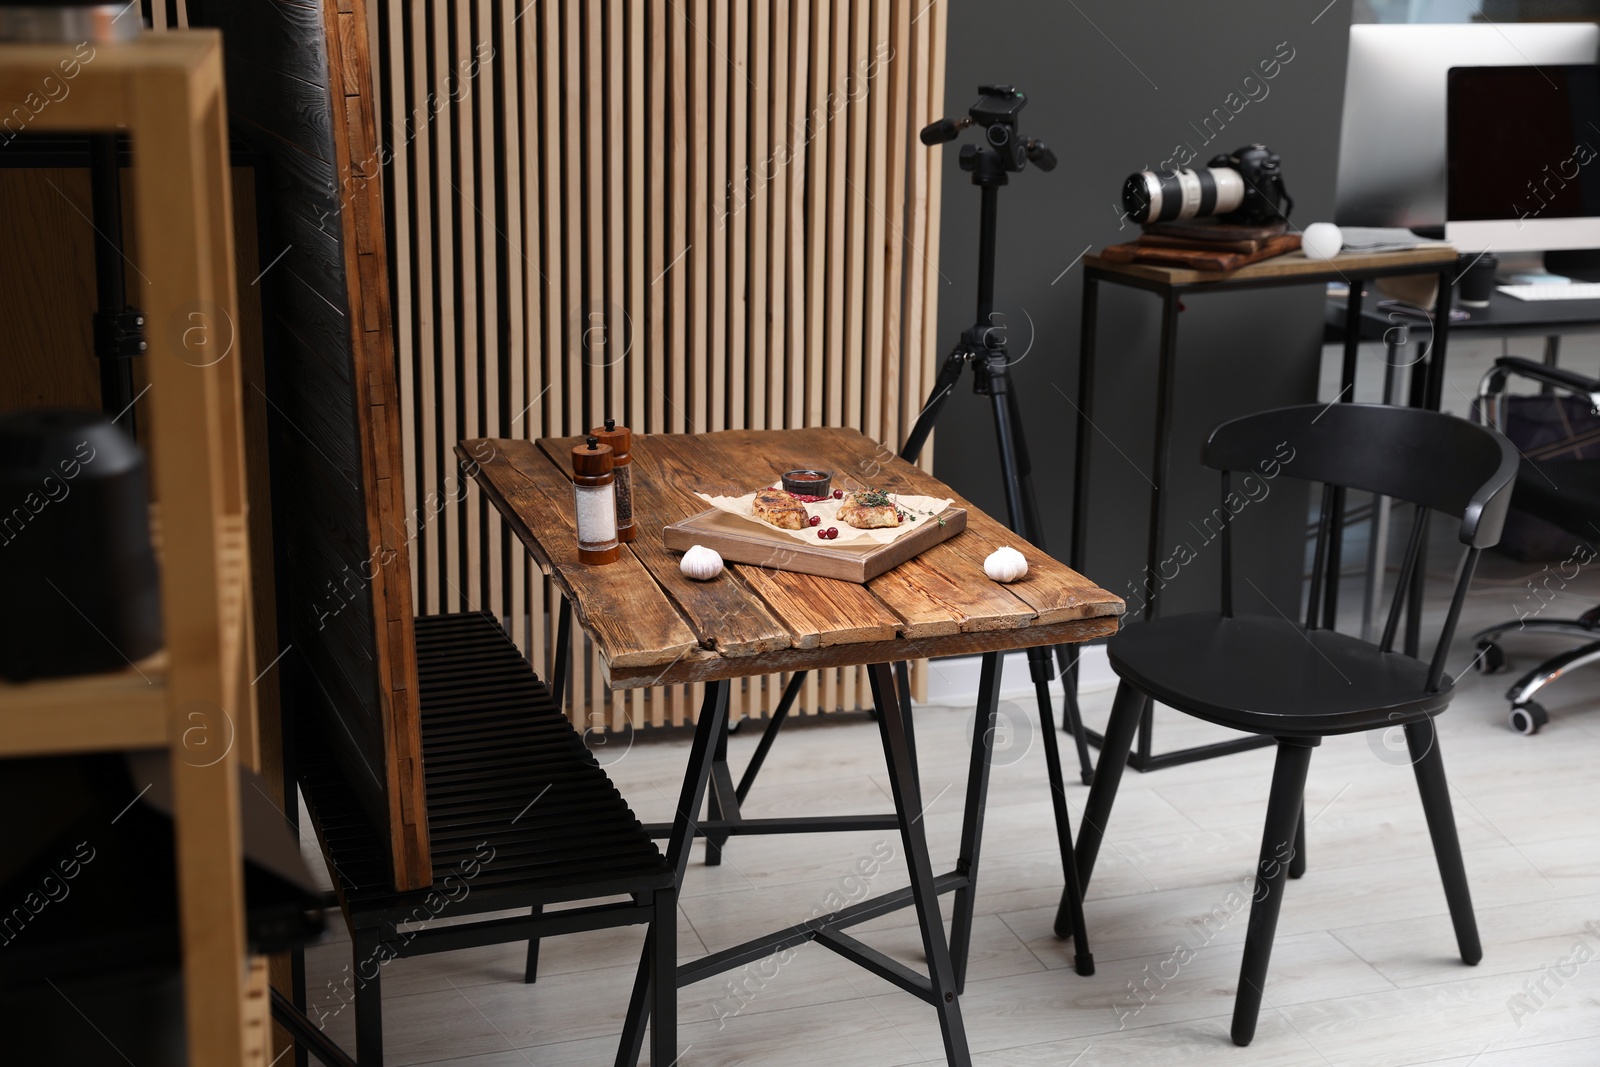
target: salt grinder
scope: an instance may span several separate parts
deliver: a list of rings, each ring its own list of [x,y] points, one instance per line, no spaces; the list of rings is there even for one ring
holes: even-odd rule
[[[614,419],[607,418],[603,427],[591,429],[590,434],[612,449],[612,468],[615,479],[617,530],[618,541],[629,544],[635,540],[637,529],[633,516],[633,508],[631,478],[631,432],[628,427],[617,427]]]
[[[612,449],[594,436],[588,436],[585,445],[572,449],[579,563],[595,565],[614,563],[620,558],[620,547],[617,535],[617,511]]]

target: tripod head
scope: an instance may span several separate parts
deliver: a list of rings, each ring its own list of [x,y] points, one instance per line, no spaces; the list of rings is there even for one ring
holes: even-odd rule
[[[1022,139],[1017,132],[1017,116],[1027,101],[1026,95],[1011,85],[979,86],[980,99],[969,109],[968,115],[958,119],[944,118],[927,125],[920,133],[921,143],[931,146],[952,141],[966,128],[979,124],[984,130],[985,146],[964,145],[959,161],[962,169],[974,173],[974,184],[1005,184],[1005,174],[1021,172],[1030,160],[1043,171],[1052,171],[1056,165],[1056,157],[1041,139]]]

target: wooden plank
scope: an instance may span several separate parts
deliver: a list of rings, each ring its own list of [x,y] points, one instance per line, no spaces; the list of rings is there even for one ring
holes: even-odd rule
[[[686,200],[695,198],[689,181],[692,134],[688,137],[680,135],[670,138],[672,161],[671,187],[673,191],[672,232],[667,247],[667,262],[663,269],[670,287],[671,354],[669,359],[671,390],[669,415],[659,429],[678,432],[687,430],[689,358],[689,344],[695,340],[689,308],[692,295],[699,291],[691,284],[695,261],[702,253],[693,250],[690,221],[694,212]],[[687,16],[679,3],[671,3],[671,131],[690,130],[689,69],[691,62],[687,41]],[[702,336],[692,349],[696,353],[704,352]]]
[[[896,160],[904,157],[892,138],[889,113],[892,97],[892,75],[883,58],[890,46],[890,2],[878,0],[873,4],[873,29],[867,71],[871,73],[869,96],[871,124],[869,143],[872,147],[867,200],[870,213],[868,223],[866,282],[868,288],[866,350],[866,394],[862,428],[873,440],[884,440],[885,390],[899,377],[899,369],[885,350],[886,328],[894,319],[886,304],[886,257],[892,236],[886,234],[887,223],[899,201],[891,195],[889,174]]]
[[[743,175],[749,223],[748,300],[748,390],[742,394],[742,407],[749,412],[747,421],[739,424],[759,429],[768,426],[768,311],[769,291],[769,245],[772,196],[770,123],[773,91],[771,52],[771,0],[759,0],[754,6],[748,68],[752,82],[750,107],[751,137],[749,160]]]
[[[865,303],[871,283],[866,244],[869,219],[875,212],[868,195],[868,129],[871,118],[867,86],[864,80],[870,49],[870,0],[853,0],[847,64],[843,76],[836,76],[838,89],[848,97],[848,171],[841,194],[845,205],[847,233],[843,276],[845,283],[842,348],[844,366],[842,382],[842,417],[829,425],[863,426],[862,399],[865,373],[876,376],[878,369],[866,363]]]
[[[789,0],[771,0],[774,6],[771,75],[772,95],[771,144],[771,226],[770,279],[771,299],[767,329],[768,395],[766,401],[766,426],[787,425],[785,402],[787,356],[789,345],[788,310],[791,304],[791,280],[800,276],[788,274],[791,257],[789,238],[793,224],[789,216],[790,182],[795,170],[791,149],[793,134],[789,119],[791,68],[790,39],[791,14]]]
[[[626,125],[626,98],[624,94],[623,0],[607,0],[605,16],[605,102],[604,123],[606,151],[605,206],[605,367],[606,389],[604,405],[597,414],[598,419],[614,418],[619,425],[629,425],[626,398],[629,327],[625,281],[627,265],[627,217],[624,178],[624,156],[631,146]]]
[[[8,757],[57,753],[158,748],[167,744],[167,701],[165,684],[168,668],[166,653],[158,653],[123,671],[67,678],[37,680],[24,683],[0,682],[0,756]]]
[[[706,415],[695,423],[696,431],[726,429],[728,358],[728,247],[733,235],[724,219],[709,219],[706,235],[710,243],[708,291],[710,348],[707,352]],[[722,0],[712,6],[710,21],[699,22],[706,49],[703,61],[710,66],[711,80],[710,135],[709,139],[710,161],[708,201],[726,204],[728,185],[728,160],[731,132],[728,125],[729,9],[732,5]]]
[[[750,75],[750,8],[762,4],[732,3],[729,49],[729,131],[731,143],[727,189],[731,198],[725,209],[729,259],[727,289],[728,313],[728,368],[725,426],[732,429],[748,426],[747,357],[746,331],[748,267],[755,254],[750,227],[749,116],[756,90]]]
[[[668,428],[665,415],[666,383],[677,355],[667,344],[667,295],[670,284],[665,278],[669,254],[676,255],[676,244],[669,253],[665,206],[668,189],[667,161],[677,157],[677,138],[669,139],[667,133],[667,66],[666,43],[668,32],[665,0],[650,0],[649,39],[649,244],[648,255],[649,319],[644,362],[650,365],[648,420],[638,424],[651,432],[665,432]]]
[[[168,737],[182,737],[197,706],[235,722],[251,718],[242,708],[230,715],[219,607],[231,592],[224,583],[218,544],[220,520],[241,517],[228,508],[243,473],[238,462],[238,360],[224,360],[199,369],[186,365],[169,340],[152,333],[149,364],[154,435],[151,488],[162,505],[164,554],[184,561],[183,581],[163,581],[162,604],[170,668],[164,691]],[[126,95],[134,111],[129,131],[141,145],[133,214],[142,256],[160,265],[139,299],[153,322],[173,322],[197,299],[235,322],[234,261],[220,34],[190,37],[188,63],[120,79],[86,66],[75,89],[85,102],[103,94]],[[186,981],[184,994],[187,1047],[197,1062],[238,1062],[246,1052],[244,893],[239,821],[238,752],[231,745],[207,767],[176,757],[171,762],[180,932]],[[101,45],[102,54],[125,48]]]
[[[1018,629],[966,633],[909,641],[903,638],[803,648],[767,653],[762,658],[763,666],[775,672],[807,671],[816,672],[851,665],[975,655],[986,652],[1079,643],[1110,635],[1118,629],[1116,617],[1100,617]],[[686,656],[666,669],[610,668],[607,683],[617,689],[698,682],[744,677],[749,665],[703,650]]]
[[[674,662],[701,646],[697,637],[642,563],[625,551],[618,563],[598,567],[577,563],[576,524],[570,478],[531,442],[501,439],[487,446],[493,457],[479,465],[477,477],[487,494],[498,503],[518,536],[543,564],[547,562],[553,578],[572,598],[575,620],[594,637],[611,668],[658,667]],[[457,447],[461,456],[482,455],[485,442],[467,441]],[[538,529],[528,526],[528,516],[538,516]]]

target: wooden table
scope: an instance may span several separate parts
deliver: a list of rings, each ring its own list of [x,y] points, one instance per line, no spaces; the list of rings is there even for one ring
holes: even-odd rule
[[[708,863],[732,834],[895,829],[901,834],[911,885],[678,967],[680,987],[812,939],[932,1004],[938,1013],[949,1063],[970,1064],[959,1004],[972,918],[993,730],[974,729],[960,859],[952,873],[933,875],[923,830],[908,689],[890,665],[921,658],[984,653],[977,714],[987,722],[996,712],[1004,651],[1088,640],[1116,631],[1121,600],[1025,543],[942,483],[854,430],[807,429],[635,437],[633,455],[634,513],[639,535],[615,564],[593,567],[577,563],[574,503],[567,463],[578,438],[462,441],[458,453],[520,540],[565,595],[552,687],[559,692],[566,665],[569,609],[599,649],[607,681],[614,689],[707,682],[675,821],[659,830],[681,883],[695,835],[708,837]],[[692,493],[739,494],[775,481],[780,471],[804,466],[832,468],[837,484],[868,484],[890,491],[952,498],[968,511],[968,530],[864,585],[736,563],[711,582],[691,582],[677,569],[680,556],[661,547],[661,527],[706,509]],[[743,782],[735,789],[725,758],[728,681],[781,672],[798,672],[772,722],[779,723],[794,695],[800,671],[867,664],[896,812],[892,815],[742,819],[738,807],[771,740],[772,726]],[[844,933],[844,929],[909,904],[916,908],[930,973],[926,977]],[[1025,580],[1003,587],[984,576],[983,558],[1002,543],[1024,548],[1031,566]],[[643,960],[625,1034],[636,1044],[643,1035],[651,969]],[[1068,886],[1076,883],[1063,800],[1059,803],[1057,832]],[[947,945],[937,897],[955,892],[952,933]],[[1093,973],[1079,908],[1079,973]],[[1047,754],[1053,751],[1053,724],[1044,724]],[[710,784],[709,818],[698,817]]]

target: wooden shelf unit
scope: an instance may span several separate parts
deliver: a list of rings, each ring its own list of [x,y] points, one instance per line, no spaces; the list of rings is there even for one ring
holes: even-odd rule
[[[166,747],[171,753],[189,1063],[196,1065],[266,1064],[270,1032],[264,961],[247,957],[237,769],[257,759],[241,405],[231,203],[221,37],[216,31],[173,31],[122,44],[0,44],[0,115],[28,114],[26,132],[127,133],[132,143],[137,268],[129,297],[145,313],[152,492],[160,503],[165,651],[122,672],[0,686],[0,757]]]

